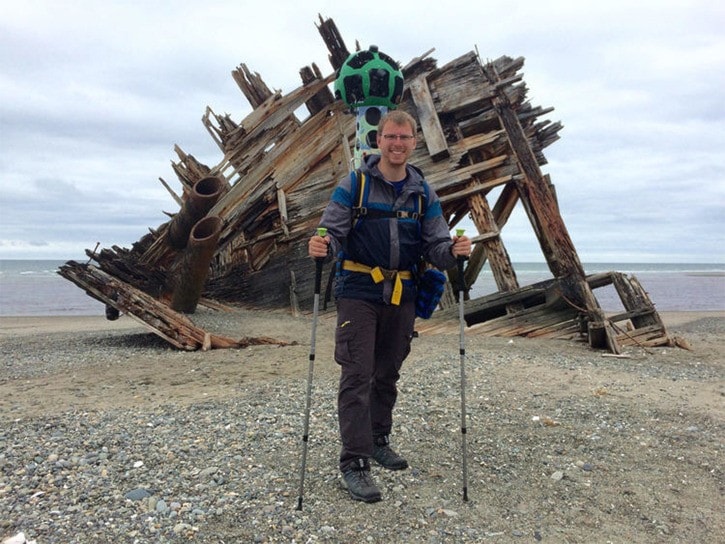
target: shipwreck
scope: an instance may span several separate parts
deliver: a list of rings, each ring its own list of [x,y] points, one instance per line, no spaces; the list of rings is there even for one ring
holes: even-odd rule
[[[328,50],[332,71],[326,76],[315,63],[300,69],[301,86],[286,94],[271,89],[243,63],[231,72],[253,111],[239,122],[207,107],[201,121],[223,154],[219,163],[208,167],[176,146],[177,161],[171,164],[184,191],[178,196],[166,181],[161,180],[180,209],[128,248],[116,247],[87,250],[88,263],[69,261],[58,272],[105,305],[110,320],[127,313],[178,348],[190,350],[241,346],[246,341],[220,336],[194,323],[193,316],[198,303],[212,308],[237,305],[304,312],[313,305],[314,262],[308,258],[306,243],[318,222],[335,184],[350,170],[356,130],[355,117],[331,90],[336,72],[350,54],[333,20],[320,18],[317,27]],[[498,292],[466,301],[465,322],[471,330],[481,334],[586,340],[592,348],[620,353],[623,346],[653,346],[674,344],[650,299],[636,278],[615,271],[588,276],[578,257],[558,207],[554,185],[541,168],[547,162],[543,150],[558,139],[562,124],[541,119],[554,109],[531,105],[521,71],[525,59],[504,56],[484,63],[474,50],[440,66],[429,51],[401,66],[405,84],[399,106],[419,121],[418,144],[411,161],[421,168],[439,196],[451,230],[467,218],[475,227],[473,253],[465,268],[465,284],[471,287],[487,264],[495,280]],[[517,204],[525,209],[552,277],[535,285],[521,285],[504,243],[506,224]],[[613,285],[624,307],[618,315],[605,315],[597,299],[596,289]],[[435,318],[456,320],[456,302],[451,285],[457,285],[456,269],[448,271],[449,287]]]

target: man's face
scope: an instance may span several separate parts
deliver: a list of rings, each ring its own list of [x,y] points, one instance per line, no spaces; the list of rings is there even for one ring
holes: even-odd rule
[[[415,148],[416,144],[415,137],[410,126],[406,124],[399,125],[391,122],[387,122],[381,131],[378,132],[377,139],[377,144],[381,154],[382,160],[389,162],[393,166],[397,166],[404,165],[407,161]]]

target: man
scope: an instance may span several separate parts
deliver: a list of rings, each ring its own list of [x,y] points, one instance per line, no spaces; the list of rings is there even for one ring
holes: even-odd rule
[[[378,127],[377,145],[381,155],[367,156],[359,172],[351,173],[338,184],[320,221],[320,226],[328,228],[326,237],[315,235],[308,241],[308,253],[313,259],[340,256],[335,287],[337,306],[337,324],[335,336],[335,358],[341,369],[338,396],[338,417],[342,445],[339,464],[350,495],[355,501],[374,502],[381,500],[381,494],[370,474],[369,457],[390,471],[408,468],[408,462],[391,448],[389,439],[401,365],[409,352],[414,330],[416,285],[415,277],[421,258],[442,270],[454,267],[458,256],[469,256],[471,248],[470,240],[464,236],[451,238],[437,195],[425,182],[421,171],[407,162],[416,145],[416,123],[413,117],[398,109],[383,116]],[[358,213],[360,193],[368,190],[364,216]]]

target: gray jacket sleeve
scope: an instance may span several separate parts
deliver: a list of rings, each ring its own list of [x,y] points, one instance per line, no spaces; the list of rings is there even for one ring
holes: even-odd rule
[[[331,260],[337,256],[342,247],[342,242],[347,236],[352,224],[352,208],[345,205],[333,193],[333,197],[328,204],[324,211],[318,226],[327,228],[330,239],[330,248],[326,261]],[[351,189],[351,180],[349,174],[339,183],[335,190],[337,192],[345,192],[349,193]]]
[[[453,244],[450,234],[449,227],[442,214],[438,197],[432,188],[429,189],[429,199],[427,208],[431,213],[426,213],[422,225],[423,256],[425,260],[440,270],[446,270],[455,267],[457,262],[456,257],[452,255],[451,250]]]

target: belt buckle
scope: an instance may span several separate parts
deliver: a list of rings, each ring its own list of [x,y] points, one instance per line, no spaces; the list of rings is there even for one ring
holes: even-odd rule
[[[380,269],[384,278],[388,280],[393,280],[398,272],[395,270],[391,270],[380,268],[382,269]]]

